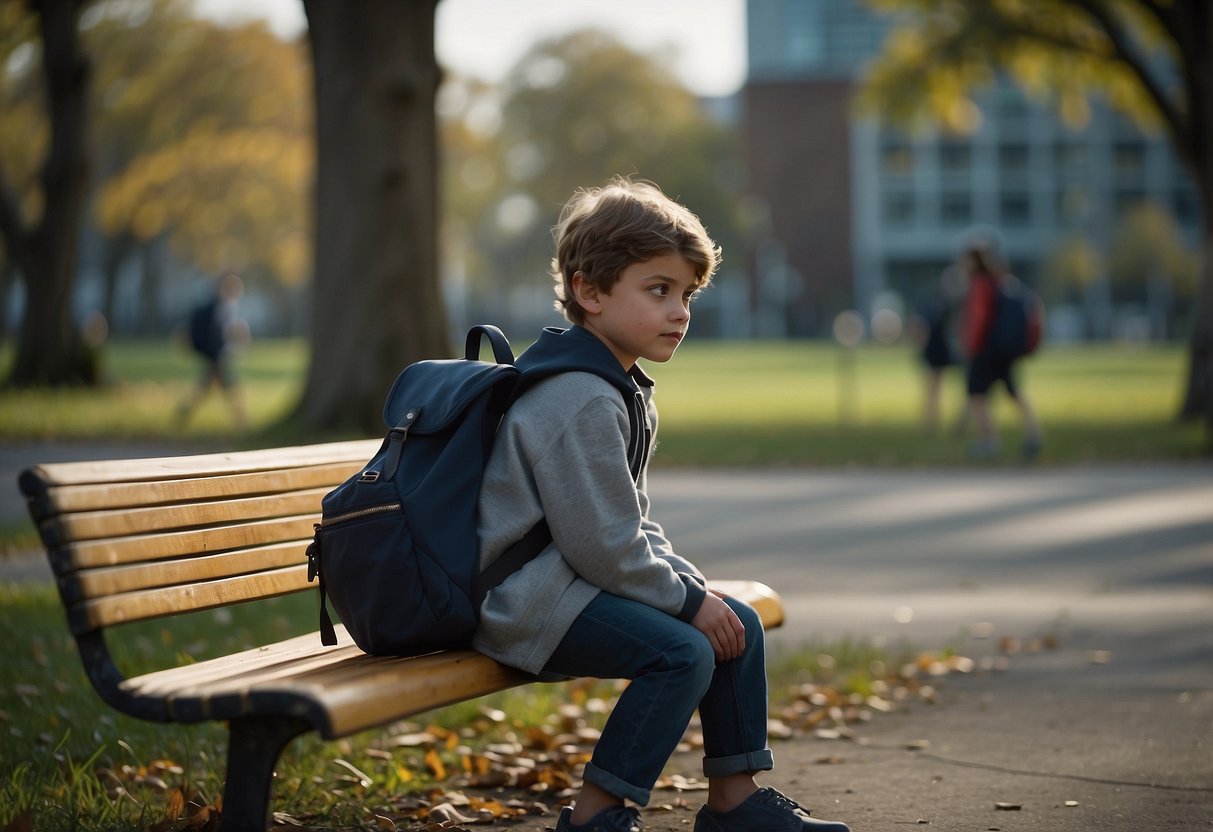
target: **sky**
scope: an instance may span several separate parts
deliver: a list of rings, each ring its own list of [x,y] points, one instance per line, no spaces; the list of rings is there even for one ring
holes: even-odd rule
[[[637,51],[665,53],[678,78],[698,96],[730,95],[743,84],[745,69],[744,0],[442,0],[437,5],[436,50],[440,63],[455,73],[497,82],[535,41],[589,25],[607,29]],[[224,22],[263,17],[281,37],[292,37],[304,31],[306,21],[301,0],[194,0],[199,13]]]

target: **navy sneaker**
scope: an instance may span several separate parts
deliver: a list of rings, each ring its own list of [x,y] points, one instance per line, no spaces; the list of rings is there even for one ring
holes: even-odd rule
[[[578,825],[571,822],[572,808],[566,807],[561,810],[556,827],[556,832],[642,832],[642,825],[639,818],[639,811],[635,808],[621,804],[609,807],[600,811],[586,823]]]
[[[705,805],[698,812],[693,832],[850,832],[849,826],[843,823],[815,819],[810,817],[810,811],[773,788],[761,788],[730,812],[718,812]]]

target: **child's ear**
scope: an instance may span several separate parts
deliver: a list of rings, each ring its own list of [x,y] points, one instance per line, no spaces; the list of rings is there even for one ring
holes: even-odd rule
[[[579,270],[573,275],[572,286],[574,298],[584,311],[588,314],[593,314],[601,311],[601,303],[599,297],[600,291],[597,285],[585,277],[584,273]]]

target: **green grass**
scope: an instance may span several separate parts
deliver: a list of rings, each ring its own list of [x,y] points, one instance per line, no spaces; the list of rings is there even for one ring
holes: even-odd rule
[[[22,814],[34,820],[38,832],[146,830],[164,818],[171,790],[184,786],[200,805],[214,805],[221,793],[227,741],[223,726],[207,723],[191,726],[150,723],[123,716],[104,704],[88,684],[53,587],[46,583],[0,583],[0,630],[11,635],[0,663],[0,829]],[[452,784],[434,777],[425,755],[432,748],[449,771],[461,771],[465,760],[478,760],[490,744],[524,744],[536,730],[551,738],[580,724],[600,730],[607,707],[593,707],[590,701],[607,702],[618,692],[613,682],[580,682],[552,685],[531,685],[422,715],[415,723],[398,724],[331,743],[309,734],[292,742],[280,760],[273,808],[316,826],[367,824],[372,810],[401,818],[411,793]],[[119,665],[126,673],[142,673],[173,664],[196,661],[315,629],[315,596],[306,594],[122,628],[109,642]],[[775,704],[793,697],[808,679],[828,686],[832,704],[854,695],[864,699],[883,684],[884,666],[897,666],[911,656],[849,642],[787,651],[771,657],[771,688]],[[393,744],[392,738],[429,728],[441,740],[420,746]],[[561,762],[528,750],[539,770],[560,771]],[[368,776],[369,784],[358,783],[349,766]],[[788,710],[802,718],[805,707]]]
[[[149,440],[192,444],[233,441],[232,409],[215,389],[184,426],[175,417],[176,408],[194,386],[202,367],[183,344],[170,341],[116,341],[108,344],[102,358],[104,384],[98,388],[69,388],[49,390],[4,390],[0,395],[0,441],[75,440]],[[305,342],[262,340],[240,356],[237,363],[241,391],[247,407],[249,421],[254,430],[263,430],[288,414],[300,394],[306,362]],[[0,368],[7,368],[12,355],[10,349],[0,352]]]
[[[821,342],[716,342],[691,340],[669,364],[648,367],[658,381],[662,420],[658,466],[967,465],[964,440],[948,430],[926,437],[921,425],[922,376],[911,349],[868,345],[850,354]],[[260,447],[276,444],[273,426],[291,410],[301,392],[307,352],[302,341],[256,341],[237,364],[254,432],[235,437],[227,403],[215,392],[186,426],[175,421],[174,410],[193,384],[199,368],[183,346],[162,342],[116,341],[107,347],[104,359],[109,384],[100,390],[10,391],[0,392],[0,442],[43,440],[151,440],[197,445]],[[1175,423],[1187,358],[1179,346],[1051,346],[1021,365],[1020,383],[1034,404],[1047,435],[1042,463],[1060,464],[1190,458],[1208,452],[1200,426]],[[1003,462],[1014,462],[1022,432],[1013,406],[998,392],[994,409],[1004,436]],[[962,409],[962,380],[958,371],[947,379],[942,411],[953,419]],[[9,356],[0,352],[0,370]]]
[[[658,462],[671,465],[887,466],[968,464],[965,439],[951,430],[963,408],[963,377],[958,369],[946,378],[941,409],[948,427],[928,437],[922,425],[923,376],[913,354],[905,348],[870,346],[850,353],[819,343],[689,343],[669,365],[652,368],[659,385],[662,422]],[[1034,405],[1045,432],[1044,464],[1190,458],[1205,452],[1200,426],[1175,423],[1181,393],[1185,358],[1179,347],[1127,347],[1103,345],[1051,348],[1019,365],[1020,386]],[[1017,411],[1000,389],[991,399],[1003,438],[1003,462],[1016,461],[1022,430]]]

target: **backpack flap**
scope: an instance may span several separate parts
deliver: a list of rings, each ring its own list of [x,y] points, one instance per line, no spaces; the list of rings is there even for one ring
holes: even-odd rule
[[[503,384],[510,377],[516,378],[520,372],[512,365],[455,359],[421,361],[400,372],[389,393],[384,406],[383,415],[386,426],[391,428],[399,424],[411,408],[420,408],[422,412],[410,428],[411,432],[422,434],[434,434],[446,429],[462,416],[468,405],[487,390]]]

